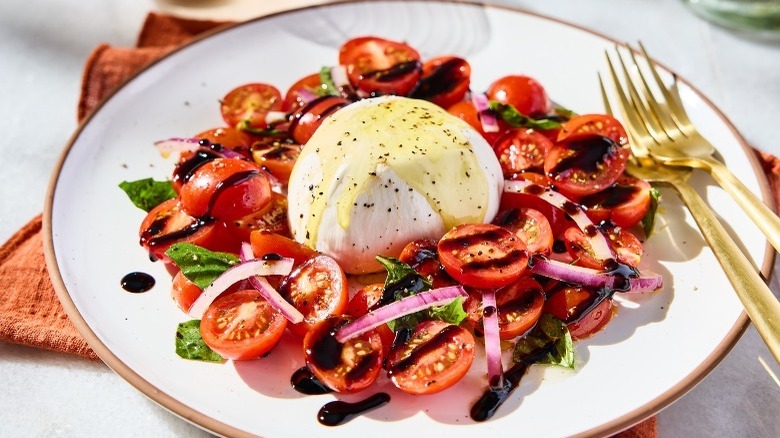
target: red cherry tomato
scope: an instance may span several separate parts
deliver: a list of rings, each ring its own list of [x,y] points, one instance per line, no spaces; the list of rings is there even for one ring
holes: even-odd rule
[[[488,143],[492,145],[501,134],[503,132],[507,129],[505,123],[501,120],[498,121],[499,127],[499,132],[486,133],[483,129],[479,116],[475,107],[471,101],[460,101],[449,107],[447,111],[451,114],[465,121],[481,134],[485,138]]]
[[[493,221],[493,223],[509,230],[514,233],[522,239],[526,245],[527,249],[530,254],[549,254],[552,248],[554,239],[552,229],[549,222],[543,213],[535,209],[522,207],[524,208],[513,208],[500,212]]]
[[[304,106],[310,99],[311,95],[317,96],[317,93],[322,86],[320,79],[319,74],[315,73],[298,80],[287,92],[282,105],[282,111],[289,112],[293,111],[300,107]]]
[[[620,227],[601,227],[604,231],[618,261],[633,267],[637,267],[640,262],[643,250],[643,245],[633,233]]]
[[[532,129],[521,128],[508,130],[494,142],[494,149],[502,169],[505,179],[517,179],[522,172],[542,170],[546,156],[553,147],[553,143],[545,136],[539,132]]]
[[[252,155],[254,161],[266,170],[283,184],[288,184],[292,169],[300,153],[301,149],[300,145],[294,144],[285,144],[276,142],[269,147],[253,150]]]
[[[191,215],[197,217],[208,216],[223,220],[235,220],[260,210],[266,206],[271,196],[270,184],[267,177],[254,163],[237,159],[218,158],[210,161],[199,167],[182,187],[180,195],[182,207]]]
[[[316,251],[289,238],[267,230],[252,231],[250,237],[250,241],[254,255],[259,258],[267,254],[276,254],[294,259],[294,265],[297,266],[318,255]]]
[[[448,388],[458,382],[468,371],[473,361],[475,352],[475,344],[473,336],[466,329],[438,320],[430,320],[418,324],[409,340],[405,343],[393,349],[387,361],[390,376],[393,383],[402,391],[412,394],[433,394]]]
[[[444,108],[448,108],[463,99],[469,88],[471,69],[467,61],[461,58],[450,56],[444,56],[431,59],[423,63],[422,78],[409,97],[428,100]]]
[[[273,85],[258,83],[251,83],[242,85],[230,91],[221,101],[221,111],[223,119],[229,127],[236,127],[242,123],[247,123],[254,128],[267,128],[266,116],[269,111],[279,111],[282,107],[281,93]]]
[[[509,340],[524,334],[534,326],[541,315],[544,302],[544,292],[541,285],[529,277],[521,277],[518,281],[496,292],[496,301],[498,313],[500,339]],[[469,320],[475,328],[482,332],[483,310],[481,300],[481,294],[471,294],[464,305],[469,316]]]
[[[251,136],[233,127],[220,127],[201,132],[194,137],[201,140],[207,140],[213,144],[219,144],[229,149],[234,150],[242,151],[249,147],[252,141]]]
[[[604,136],[610,138],[620,146],[624,146],[628,144],[628,138],[625,130],[618,120],[611,116],[603,114],[592,114],[588,115],[582,115],[573,117],[562,124],[557,140],[559,142],[573,136],[578,136],[584,134],[591,134]]]
[[[343,343],[336,342],[335,337],[336,329],[349,321],[341,317],[330,317],[315,325],[304,337],[304,356],[307,365],[316,378],[335,391],[342,393],[353,393],[365,389],[375,381],[381,370],[383,358],[383,343],[377,331],[370,331]]]
[[[256,359],[271,350],[280,341],[288,321],[255,290],[242,290],[235,292],[221,295],[209,307],[203,315],[200,329],[203,340],[212,349],[224,357],[233,360]]]
[[[183,275],[180,270],[174,277],[172,284],[172,289],[171,294],[178,307],[184,312],[188,312],[191,306],[202,293],[202,289]]]
[[[296,334],[302,336],[316,324],[331,316],[344,314],[348,299],[347,280],[343,271],[336,261],[326,255],[318,255],[308,260],[296,268],[286,277],[282,281],[279,287],[280,294],[303,314],[305,321],[290,326],[291,331]]]
[[[456,280],[464,285],[477,288],[494,288],[506,286],[517,280],[527,268],[528,254],[523,240],[508,230],[496,225],[479,223],[457,225],[441,238],[438,245],[438,252],[441,263],[449,274]]]
[[[348,317],[357,318],[363,316],[373,309],[381,299],[384,289],[384,283],[377,283],[365,286],[356,293],[348,303],[345,313]],[[374,329],[380,335],[383,347],[383,356],[388,356],[395,337],[394,333],[386,323]]]
[[[283,195],[279,194],[275,192],[271,192],[271,196],[269,202],[262,209],[236,220],[226,222],[227,231],[232,235],[237,242],[236,247],[240,247],[240,243],[250,241],[250,236],[252,232],[262,230],[284,236],[289,236],[290,232],[287,217],[287,198]]]
[[[631,228],[643,219],[649,209],[651,202],[651,185],[645,181],[624,175],[618,178],[616,182],[600,192],[580,198],[580,204],[586,207],[585,213],[596,223],[608,220],[617,225],[624,228]]]
[[[590,243],[582,231],[577,227],[569,227],[564,233],[564,241],[567,251],[577,265],[596,269],[600,269],[604,268],[604,261],[595,257]]]
[[[587,133],[567,137],[556,144],[545,158],[544,167],[545,173],[551,181],[552,185],[565,195],[576,198],[593,194],[605,189],[615,182],[625,169],[630,152],[627,145],[622,145],[607,137]]]
[[[422,276],[431,278],[433,283],[433,287],[436,288],[454,285],[457,283],[447,273],[439,261],[438,255],[437,242],[429,239],[421,239],[410,242],[406,245],[399,256],[399,261],[403,262],[409,265]]]
[[[574,225],[574,222],[567,218],[565,213],[538,196],[532,194],[504,192],[502,195],[500,204],[499,211],[503,211],[515,208],[530,208],[541,212],[547,219],[551,227],[554,237],[559,235],[568,228]],[[534,174],[527,172],[523,174],[524,178]]]
[[[305,144],[319,127],[327,116],[333,113],[352,102],[348,100],[340,97],[330,96],[326,96],[317,99],[300,108],[294,113],[290,124],[289,131],[294,141],[300,144]]]
[[[585,310],[596,297],[596,292],[583,287],[569,286],[564,285],[554,289],[548,294],[543,310],[559,319],[567,324],[572,338],[576,340],[587,338],[602,329],[612,317],[614,306],[611,299],[606,299],[600,303],[587,314],[580,316],[581,312]]]
[[[391,94],[405,96],[416,86],[421,76],[420,55],[409,45],[376,37],[361,37],[347,41],[340,49],[338,62],[346,67],[349,80],[354,87],[368,94],[378,94],[382,95]]]
[[[512,105],[521,113],[525,115],[531,116],[548,114],[551,110],[551,104],[546,92],[540,83],[531,77],[520,75],[509,75],[501,78],[492,83],[487,92],[488,98],[503,103]]]

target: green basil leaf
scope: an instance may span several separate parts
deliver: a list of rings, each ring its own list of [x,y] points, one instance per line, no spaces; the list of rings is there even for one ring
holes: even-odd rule
[[[578,114],[571,110],[563,107],[558,106],[553,109],[553,113],[566,119],[570,119],[578,115]]]
[[[428,309],[429,319],[437,319],[456,325],[458,325],[468,316],[463,307],[463,298],[459,296],[449,304],[442,306],[435,306]]]
[[[335,84],[332,78],[332,67],[322,67],[319,73],[319,78],[322,86],[315,91],[318,96],[340,96],[340,92],[338,88]]]
[[[176,331],[175,348],[176,353],[181,357],[187,359],[209,362],[223,362],[225,359],[208,347],[203,340],[200,331],[200,320],[190,320],[179,324]]]
[[[390,289],[394,291],[394,301],[421,292],[432,289],[432,282],[418,273],[408,265],[394,258],[377,256],[376,260],[385,267],[388,272],[384,287],[384,291]],[[418,324],[423,321],[431,318],[429,312],[433,309],[427,309],[394,320],[389,322],[388,325],[394,332],[403,328],[408,328],[412,329]]]
[[[151,178],[148,178],[135,181],[124,181],[118,185],[127,195],[136,207],[148,212],[160,204],[168,200],[176,197],[177,195],[172,186],[170,181],[156,181]]]
[[[573,342],[566,324],[549,314],[544,313],[530,333],[519,339],[515,347],[513,358],[515,362],[532,361],[531,363],[556,365],[573,369],[575,363]]]
[[[183,275],[188,279],[203,289],[207,287],[220,275],[228,269],[239,262],[239,258],[230,253],[214,252],[192,244],[184,242],[172,244],[165,253],[181,270]]]
[[[650,206],[647,212],[641,221],[644,232],[646,238],[650,237],[654,227],[655,219],[659,203],[660,196],[660,192],[657,188],[653,187],[650,189],[651,201]]]
[[[547,119],[534,119],[520,113],[514,106],[496,101],[490,101],[489,104],[490,108],[502,119],[511,126],[516,128],[521,127],[543,130],[547,130],[560,128],[561,124],[555,120]]]

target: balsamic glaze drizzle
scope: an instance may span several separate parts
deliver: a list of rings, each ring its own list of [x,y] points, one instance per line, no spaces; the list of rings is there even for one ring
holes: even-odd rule
[[[291,378],[291,384],[294,390],[302,394],[311,395],[319,395],[333,392],[333,390],[328,387],[321,381],[314,376],[307,366],[303,366],[294,372]]]
[[[154,278],[150,275],[142,272],[131,272],[123,277],[120,283],[122,288],[127,291],[133,293],[140,293],[148,291],[154,286],[155,282]]]
[[[336,426],[345,423],[358,415],[386,404],[390,401],[390,396],[386,393],[379,392],[359,402],[351,403],[343,401],[333,401],[325,404],[318,413],[318,421],[322,424],[328,426]]]

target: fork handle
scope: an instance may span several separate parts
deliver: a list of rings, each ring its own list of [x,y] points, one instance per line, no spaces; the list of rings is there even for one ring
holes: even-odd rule
[[[750,190],[720,161],[708,157],[702,158],[688,159],[688,166],[692,166],[708,171],[713,178],[738,204],[747,214],[759,228],[776,250],[780,252],[780,218]],[[673,161],[668,163],[674,165]]]
[[[778,363],[780,363],[780,304],[748,258],[741,252],[739,248],[723,227],[713,212],[697,192],[686,182],[677,182],[674,186],[688,207],[699,227],[705,239],[715,254],[754,325]]]

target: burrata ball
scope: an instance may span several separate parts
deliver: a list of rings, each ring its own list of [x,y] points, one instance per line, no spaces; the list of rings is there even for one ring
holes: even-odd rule
[[[362,100],[345,107],[327,118],[303,148],[290,177],[288,188],[288,210],[290,226],[296,240],[334,258],[347,273],[357,274],[381,271],[381,266],[374,260],[377,255],[397,257],[409,241],[425,238],[437,239],[454,226],[464,223],[491,221],[497,212],[503,185],[503,177],[499,163],[491,147],[478,132],[465,122],[430,102],[402,97],[387,96]]]

